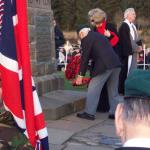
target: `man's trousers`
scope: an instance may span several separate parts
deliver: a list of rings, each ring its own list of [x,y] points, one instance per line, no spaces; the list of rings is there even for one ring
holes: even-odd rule
[[[115,69],[108,70],[103,73],[96,76],[92,78],[92,79],[89,84],[87,95],[86,103],[85,112],[92,115],[95,115],[97,107],[98,104],[101,91],[105,83],[106,82],[107,82],[107,86],[109,101],[110,108],[109,113],[114,115],[116,107],[119,101],[122,100],[118,93],[118,84],[119,78],[120,68],[113,68]]]

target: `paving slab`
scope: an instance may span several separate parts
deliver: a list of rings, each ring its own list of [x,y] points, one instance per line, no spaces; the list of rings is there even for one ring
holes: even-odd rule
[[[50,144],[49,146],[50,150],[63,150],[64,148],[64,146],[62,145],[54,144]]]
[[[117,137],[113,137],[103,136],[103,134],[100,138],[100,144],[108,145],[112,147],[114,149],[118,147],[121,147],[122,143],[121,145],[121,140]]]
[[[48,128],[49,142],[50,144],[57,145],[61,145],[69,139],[74,133],[74,132],[63,130],[58,129]]]
[[[111,150],[117,147],[121,147],[121,142],[117,136],[115,131],[114,120],[112,120],[108,119],[108,113],[96,113],[96,118],[94,121],[83,119],[76,117],[76,113],[75,113],[68,115],[58,120],[48,120],[46,121],[49,135],[49,143],[51,147],[52,150]],[[64,99],[69,97],[65,95],[60,101],[61,101],[61,105],[66,105],[70,101]],[[54,106],[53,107],[60,104],[57,96],[55,97],[54,91],[52,95],[52,97],[55,102],[56,99],[56,103],[52,105]],[[48,99],[45,108],[50,107],[46,106],[49,104],[49,99]],[[46,95],[48,96],[44,98],[48,98],[51,95]],[[73,99],[77,97],[75,96],[77,95],[73,96]],[[73,103],[73,100],[70,102]]]
[[[52,123],[47,123],[47,127],[50,128],[60,129],[74,132],[75,133],[76,133],[83,130],[88,128],[90,125],[88,124],[76,122],[69,121],[63,120],[59,120],[57,121],[56,121]]]
[[[113,121],[109,119],[108,118],[108,113],[106,112],[107,113],[103,113],[97,112],[96,115],[96,119],[100,119],[107,120]]]
[[[49,135],[49,139],[50,149],[53,150],[110,150],[120,146],[121,144],[120,139],[116,136],[115,132],[114,121],[109,119],[108,118],[108,113],[96,113],[96,118],[94,121],[83,119],[76,117],[76,112],[83,111],[85,104],[86,96],[86,92],[73,91],[69,90],[58,90],[56,91],[52,91],[43,95],[40,99],[44,112],[47,122],[46,120]]]
[[[94,127],[89,129],[90,132],[99,133],[102,135],[110,137],[117,137],[115,128],[114,124],[107,124],[107,122],[103,122],[103,123],[98,125]]]
[[[63,150],[113,150],[110,148],[101,147],[93,146],[83,145],[81,144],[74,143],[70,144],[67,146],[68,147]]]
[[[77,143],[84,143],[86,145],[95,146],[99,146],[100,136],[101,136],[100,133],[95,133],[88,131],[90,130],[86,130],[82,132],[77,134],[71,138],[71,141],[75,141]]]
[[[85,150],[110,150],[121,146],[121,142],[119,138],[116,135],[114,123],[114,120],[112,120],[108,119],[108,113],[97,113],[96,116],[96,120],[92,121],[90,121],[82,119],[76,117],[75,114],[62,118],[63,120],[76,123],[83,124],[85,123],[89,125],[88,128],[86,128],[78,132],[77,132],[66,142],[64,144],[66,148],[64,150]],[[78,131],[77,129],[76,131]]]
[[[78,133],[80,131],[90,128],[92,126],[99,124],[105,120],[98,119],[94,120],[95,121],[81,119],[76,117],[76,114],[72,115],[67,117],[65,117],[60,120],[51,121],[47,121],[47,127],[50,128],[60,129],[70,131],[74,131],[72,132]]]
[[[75,113],[71,115],[68,115],[68,116],[61,118],[64,120],[75,122],[77,122],[83,124],[89,124],[87,125],[91,126],[95,125],[106,120],[104,117],[100,118],[101,117],[97,118],[97,116],[95,120],[91,120],[83,119],[76,117],[76,113]]]

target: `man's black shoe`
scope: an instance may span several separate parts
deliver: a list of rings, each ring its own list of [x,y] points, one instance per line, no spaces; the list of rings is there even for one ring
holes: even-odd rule
[[[113,119],[114,120],[115,119],[115,115],[113,114],[109,114],[108,117],[109,119]]]
[[[84,119],[91,120],[95,120],[95,116],[93,115],[91,115],[85,112],[81,113],[77,113],[77,117]]]

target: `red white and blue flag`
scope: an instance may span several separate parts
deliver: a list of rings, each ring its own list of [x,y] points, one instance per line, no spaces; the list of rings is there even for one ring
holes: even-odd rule
[[[39,100],[31,74],[30,60],[29,51],[29,45],[27,23],[27,9],[26,0],[0,0],[0,68],[2,83],[2,87],[3,91],[2,95],[5,108],[10,111],[14,118],[19,128],[26,135],[30,142],[33,147],[37,150],[49,150],[48,141],[48,136],[47,129],[45,125],[44,115],[43,114]]]

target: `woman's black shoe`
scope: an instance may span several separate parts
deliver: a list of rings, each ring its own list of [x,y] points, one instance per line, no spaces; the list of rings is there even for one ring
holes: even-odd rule
[[[115,115],[113,114],[109,114],[108,117],[109,119],[113,119],[114,120],[115,119]]]
[[[84,119],[91,120],[95,120],[95,116],[93,115],[91,115],[85,112],[81,113],[77,113],[77,117]]]

